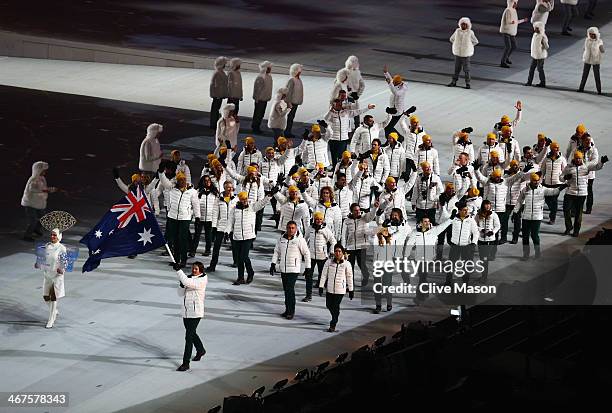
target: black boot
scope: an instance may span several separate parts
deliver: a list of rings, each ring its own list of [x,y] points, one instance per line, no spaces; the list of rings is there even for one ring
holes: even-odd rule
[[[541,257],[541,252],[540,245],[536,245],[534,246],[535,254],[535,258],[537,259]]]
[[[522,261],[526,261],[529,259],[530,253],[530,246],[528,245],[523,245],[523,255],[521,259]]]

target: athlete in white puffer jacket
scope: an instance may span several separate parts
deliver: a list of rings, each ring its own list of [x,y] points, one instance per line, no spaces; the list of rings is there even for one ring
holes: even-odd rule
[[[343,220],[347,217],[350,212],[350,206],[354,201],[354,195],[352,190],[347,184],[347,177],[341,173],[336,174],[337,180],[334,189],[334,198],[338,204],[341,210]]]
[[[486,140],[483,144],[478,150],[476,155],[477,157],[476,164],[483,165],[489,162],[492,153],[497,153],[499,158],[500,163],[504,163],[505,159],[504,154],[505,153],[497,141],[497,135],[491,132],[487,134]]]
[[[413,210],[416,210],[416,219],[418,223],[423,216],[427,216],[433,224],[435,221],[435,217],[438,204],[438,196],[442,193],[443,189],[442,183],[438,175],[433,172],[430,164],[424,161],[420,165],[421,171],[417,174],[413,174],[405,188],[412,189],[412,196],[411,201]]]
[[[392,116],[388,115],[384,122],[375,122],[374,117],[370,115],[366,115],[361,125],[355,130],[348,149],[351,153],[360,155],[371,149],[371,144],[374,139],[380,139],[381,133],[390,121]]]
[[[247,167],[254,164],[261,165],[262,160],[263,156],[261,152],[256,148],[255,143],[255,139],[252,137],[247,137],[245,140],[245,145],[238,157],[238,162],[236,166],[236,171],[242,175],[246,175],[246,171]]]
[[[422,144],[418,146],[415,159],[416,163],[420,165],[424,162],[429,163],[432,168],[433,173],[439,176],[440,174],[439,158],[437,149],[434,148],[432,144],[432,138],[428,135],[422,135]]]
[[[482,204],[481,209],[475,218],[479,230],[478,249],[480,258],[484,263],[484,269],[480,281],[484,283],[487,279],[488,273],[488,262],[495,260],[497,251],[498,239],[498,233],[501,227],[499,217],[497,213],[491,210],[491,201],[485,200]]]
[[[387,140],[382,150],[389,160],[389,176],[393,177],[397,181],[401,177],[403,177],[406,170],[406,155],[405,150],[402,144],[398,142],[399,138],[397,132],[392,132],[387,136]]]
[[[505,179],[502,178],[503,172],[502,168],[495,168],[488,177],[484,175],[479,171],[477,169],[476,174],[478,179],[484,187],[484,199],[489,200],[492,204],[494,211],[498,213],[504,213],[506,209],[506,204],[508,192],[508,185],[512,185],[517,180],[523,179],[524,175],[520,172]]]
[[[304,200],[300,199],[299,190],[296,186],[290,185],[287,191],[288,195],[285,196],[279,192],[274,195],[280,205],[280,219],[277,229],[281,230],[285,229],[288,222],[292,221],[296,222],[298,226],[298,230],[302,233],[307,229],[310,219],[310,212],[308,206]]]
[[[337,324],[340,312],[340,304],[348,289],[350,299],[352,300],[354,296],[353,269],[347,259],[346,250],[338,243],[334,248],[334,256],[326,262],[319,283],[319,295],[322,296],[325,288],[327,292],[326,297],[326,306],[330,312],[331,316],[330,326],[327,332],[334,332]]]
[[[326,168],[331,165],[328,154],[328,144],[333,133],[333,129],[328,126],[323,130],[319,124],[311,125],[310,134],[304,134],[303,141],[297,149],[298,155],[300,155],[303,163],[307,169],[312,170],[315,168],[317,163],[321,163]]]
[[[318,279],[320,279],[323,267],[328,258],[333,247],[337,243],[337,238],[324,221],[325,217],[321,211],[317,211],[313,213],[313,221],[308,230],[306,237],[311,257],[311,270],[306,275],[306,297],[301,301],[306,302],[310,302],[312,297],[313,275],[316,266],[318,272]]]
[[[351,182],[350,187],[353,193],[353,202],[358,203],[361,209],[369,211],[372,203],[373,195],[373,190],[377,191],[381,190],[377,182],[369,173],[367,163],[360,163],[358,166],[358,171]]]
[[[341,159],[335,166],[333,175],[337,177],[338,173],[343,173],[346,177],[348,183],[351,182],[356,171],[355,170],[357,167],[358,162],[351,159],[351,152],[347,151],[343,151]]]
[[[379,205],[377,200],[372,208],[369,212],[362,215],[361,209],[357,203],[351,204],[351,212],[348,217],[344,220],[342,228],[341,241],[342,246],[348,251],[350,262],[354,273],[355,262],[357,261],[362,273],[362,287],[367,286],[369,279],[369,272],[367,265],[366,254],[370,236],[368,228],[370,222],[376,218],[377,212]]]
[[[475,155],[474,146],[470,139],[469,134],[473,128],[469,127],[459,131],[455,132],[452,137],[453,159],[457,159],[460,154],[465,153],[468,155],[468,160],[470,163],[475,161]]]
[[[390,164],[389,159],[382,149],[381,146],[381,141],[375,138],[372,142],[371,149],[360,156],[360,160],[368,165],[368,169],[371,173],[378,186],[383,187],[386,180],[389,175],[390,169]]]

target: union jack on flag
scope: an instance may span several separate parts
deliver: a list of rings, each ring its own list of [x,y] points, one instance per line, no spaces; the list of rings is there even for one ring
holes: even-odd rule
[[[89,251],[89,257],[83,266],[83,272],[91,271],[99,266],[101,260],[106,258],[141,254],[165,245],[166,241],[142,187],[138,185],[134,190],[130,190],[125,196],[112,206],[99,222],[79,241],[87,246]]]

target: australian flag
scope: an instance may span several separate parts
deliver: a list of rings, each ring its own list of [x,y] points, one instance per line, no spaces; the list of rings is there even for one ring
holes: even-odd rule
[[[82,272],[88,272],[96,269],[103,258],[133,255],[144,253],[164,245],[166,241],[140,184],[134,190],[129,192],[107,212],[97,225],[79,241],[88,247],[89,257],[83,266]]]

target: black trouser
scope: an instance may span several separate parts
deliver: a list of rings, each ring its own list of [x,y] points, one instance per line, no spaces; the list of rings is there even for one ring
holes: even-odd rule
[[[389,133],[394,132],[398,133],[399,139],[400,143],[404,141],[404,137],[395,129],[395,125],[397,124],[400,119],[402,115],[402,113],[397,114],[399,115],[395,115],[391,116],[391,120],[390,121],[384,129],[385,133],[385,137],[389,135]]]
[[[512,53],[516,48],[516,37],[508,34],[503,34],[504,42],[504,50],[501,61],[502,64],[506,64],[508,61]]]
[[[197,352],[201,353],[205,350],[203,344],[196,331],[201,318],[183,318],[183,321],[186,332],[185,337],[185,345],[183,359],[183,365],[189,365],[191,360],[192,350],[195,345],[195,347]]]
[[[499,214],[500,220],[501,241],[507,241],[507,236],[509,225],[509,221],[511,217],[515,207],[515,205],[506,204],[506,208],[504,212]],[[521,224],[520,220],[515,220],[513,217],[513,226],[512,237],[513,241],[518,240],[521,228]]]
[[[592,15],[597,4],[597,0],[589,0],[587,8],[585,14],[585,16],[589,16]]]
[[[329,140],[328,144],[331,155],[331,159],[332,165],[336,165],[336,163],[341,159],[343,151],[347,150],[349,140],[343,140],[339,141],[333,140]]]
[[[42,235],[42,226],[39,219],[45,215],[46,211],[45,209],[38,209],[26,206],[24,208],[27,221],[27,226],[25,232],[24,237],[31,237],[35,233]]]
[[[220,116],[220,110],[223,100],[223,98],[213,98],[210,115],[210,128],[212,129],[216,129],[218,120],[219,120]]]
[[[195,223],[194,228],[194,234],[190,250],[191,253],[195,254],[199,245],[200,240],[202,231],[204,228],[205,240],[205,251],[210,253],[213,239],[212,221],[201,221]]]
[[[441,260],[443,257],[443,251],[445,240],[446,238],[446,242],[450,244],[450,242],[452,234],[452,226],[448,226],[443,232],[438,235],[438,239],[436,249],[436,260]]]
[[[577,235],[580,230],[582,219],[583,207],[587,196],[564,195],[563,209],[565,221],[565,225],[566,231],[571,231],[573,228],[573,233]],[[574,216],[574,222],[572,226],[572,212]]]
[[[367,267],[366,254],[367,256],[367,248],[356,250],[347,250],[348,255],[348,259],[352,267],[353,273],[355,275],[355,265],[356,259],[362,274],[362,286],[366,285],[369,280],[369,271]]]
[[[264,210],[263,208],[256,212],[255,229],[255,233],[257,234],[261,229],[263,220]]]
[[[296,304],[295,295],[295,284],[299,273],[281,273],[281,276],[285,299],[285,313],[288,315],[295,315],[295,302]]]
[[[272,197],[270,201],[271,207],[272,205],[273,213],[274,214],[278,213],[277,212],[277,202],[276,198]]]
[[[527,84],[531,84],[533,80],[536,68],[537,68],[539,77],[540,83],[545,84],[546,82],[545,75],[543,67],[544,67],[544,60],[546,59],[533,59],[532,57],[532,60],[529,71],[528,79]]]
[[[427,217],[430,221],[432,225],[436,225],[436,208],[430,208],[426,209],[416,208],[416,222],[419,223],[421,222],[422,218]]]
[[[375,303],[377,307],[381,307],[382,303],[382,296],[384,295],[386,299],[387,306],[392,306],[392,294],[386,289],[384,293],[377,293],[376,290],[381,291],[383,287],[387,287],[392,285],[392,281],[393,273],[385,271],[379,280],[378,277],[375,277],[375,283],[380,282],[380,287],[376,288],[374,293]]]
[[[496,254],[497,250],[497,240],[495,241],[478,241],[478,248],[479,256],[483,263],[484,271],[483,269],[482,279],[486,281],[487,275],[488,276],[489,262],[495,259]]]
[[[582,77],[580,85],[579,90],[584,90],[587,81],[591,66],[593,67],[593,71],[595,79],[596,88],[599,93],[601,93],[601,87],[600,68],[600,64],[591,65],[584,62],[583,68]]]
[[[238,280],[244,280],[244,276],[245,268],[246,267],[247,274],[249,279],[253,279],[254,273],[249,256],[250,249],[253,243],[254,239],[249,239],[247,240],[234,240],[233,244],[233,248],[235,251],[236,258],[236,262],[238,269]]]
[[[528,220],[522,219],[522,245],[529,245],[529,238],[531,238],[535,247],[540,245],[540,239],[539,235],[541,222],[540,220]]]
[[[562,3],[563,9],[563,14],[562,32],[567,32],[570,27],[573,20],[577,15],[578,13],[577,5],[563,4]]]
[[[586,211],[591,212],[594,200],[593,197],[593,187],[594,179],[588,179],[587,188],[588,191],[586,201]]]
[[[262,121],[265,114],[265,112],[267,105],[267,101],[255,101],[255,105],[254,110],[252,122],[252,128],[255,132],[256,131],[260,130],[261,124]]]
[[[467,261],[473,261],[474,255],[474,245],[470,244],[463,246],[459,246],[451,243],[451,245],[449,256],[449,260],[454,261],[460,261],[458,260]],[[462,278],[466,284],[469,280],[470,272],[466,271]],[[446,282],[448,283],[452,282],[453,273],[448,273],[446,277]]]
[[[237,117],[239,112],[240,98],[228,98],[227,100],[228,104],[230,103],[235,105],[234,113]]]
[[[459,72],[463,69],[465,76],[465,81],[466,85],[469,85],[471,80],[470,75],[470,57],[463,57],[455,56],[455,61],[454,74],[452,79],[455,84],[459,77]]]
[[[290,110],[287,116],[287,124],[284,133],[285,137],[293,137],[292,130],[294,118],[295,118],[296,112],[299,106],[294,104]]]
[[[170,218],[167,219],[166,234],[166,238],[170,247],[171,247],[175,262],[185,264],[187,260],[187,255],[190,243],[190,235],[189,228],[191,221],[189,220],[177,220]]]
[[[311,259],[311,264],[310,271],[306,271],[306,297],[312,297],[313,278],[315,267],[316,266],[318,273],[316,284],[317,289],[319,286],[319,282],[326,259]]]
[[[223,242],[224,237],[224,233],[221,231],[217,231],[215,228],[214,232],[214,236],[213,234],[214,241],[211,261],[209,265],[212,269],[215,269],[218,262],[219,254],[221,246]],[[234,253],[233,249],[231,253]],[[236,261],[235,259],[234,262]]]
[[[549,219],[554,222],[556,220],[556,216],[558,209],[558,199],[559,195],[557,194],[558,195],[545,196],[544,199],[547,206],[549,210]],[[549,187],[557,187],[554,185],[552,186],[546,186]]]
[[[331,316],[330,327],[335,327],[337,324],[340,312],[340,304],[345,294],[334,294],[327,292],[326,295],[326,307],[330,312]]]

